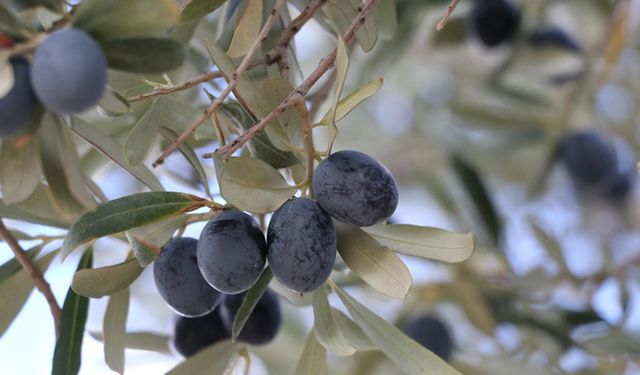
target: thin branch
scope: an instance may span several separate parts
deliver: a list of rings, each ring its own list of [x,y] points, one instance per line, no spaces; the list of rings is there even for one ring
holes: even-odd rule
[[[252,65],[251,61],[261,44],[267,37],[269,32],[273,26],[275,20],[286,3],[286,0],[278,0],[271,11],[269,17],[262,28],[258,36],[254,41],[246,55],[233,74],[229,83],[220,94],[194,123],[180,135],[176,141],[172,144],[154,161],[153,166],[156,167],[163,162],[165,158],[177,149],[179,145],[183,142],[214,113],[218,106],[223,103],[229,94],[237,86],[242,74]]]
[[[129,102],[135,102],[159,96],[169,95],[175,92],[186,90],[193,87],[197,85],[211,80],[217,78],[223,77],[222,73],[218,71],[212,71],[193,78],[179,85],[157,89],[147,93],[130,97],[128,98]]]
[[[287,27],[282,33],[275,46],[265,55],[268,65],[275,63],[284,56],[291,40],[315,14],[328,0],[313,0],[309,5],[305,7],[301,13],[296,18],[291,21]]]
[[[322,60],[317,68],[283,101],[270,113],[247,130],[232,142],[216,151],[216,153],[221,154],[227,159],[257,133],[265,128],[274,119],[296,103],[296,98],[299,94],[304,97],[315,83],[330,69],[334,66],[337,54],[337,47]],[[372,13],[377,4],[377,0],[367,0],[360,8],[359,14],[352,22],[343,36],[344,44],[349,44],[354,38],[355,34],[365,22],[367,17]],[[211,156],[210,154],[205,156]]]
[[[29,257],[12,234],[6,227],[0,218],[0,235],[10,247],[13,252],[15,257],[22,266],[28,273],[37,288],[45,297],[49,305],[54,321],[56,336],[59,335],[62,312],[56,300],[48,283],[45,279],[41,271],[38,267]]]
[[[441,19],[437,24],[436,27],[436,31],[440,32],[441,31],[442,31],[452,13],[460,1],[461,0],[451,0],[450,4],[449,4],[445,13]]]

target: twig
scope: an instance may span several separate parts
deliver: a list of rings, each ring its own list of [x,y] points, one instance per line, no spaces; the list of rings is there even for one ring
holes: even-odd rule
[[[296,98],[299,94],[304,97],[315,83],[330,69],[334,66],[335,61],[337,54],[337,47],[320,62],[319,66],[283,101],[270,113],[247,130],[232,142],[216,151],[216,153],[224,155],[227,160],[235,151],[241,147],[258,132],[264,129],[274,119],[296,103]],[[367,17],[371,14],[377,4],[377,0],[367,0],[360,8],[359,14],[352,22],[343,36],[344,44],[349,44],[353,39],[356,33],[365,22]],[[211,153],[203,156],[207,157],[211,157]]]
[[[436,31],[440,32],[441,31],[442,31],[446,24],[450,16],[460,1],[461,0],[451,0],[450,4],[449,4],[445,13],[441,19],[437,24],[436,27]]]
[[[128,98],[129,102],[135,102],[159,96],[169,95],[170,94],[179,91],[186,90],[197,85],[208,81],[217,78],[223,77],[222,73],[218,71],[212,71],[193,78],[179,85],[157,89],[153,91],[144,94],[133,96]]]
[[[222,104],[229,94],[237,85],[242,75],[251,65],[252,58],[259,48],[260,44],[266,39],[269,32],[273,26],[273,24],[280,11],[286,3],[286,0],[277,0],[268,18],[254,42],[240,64],[234,72],[229,83],[220,94],[194,123],[187,129],[154,161],[153,166],[156,167],[163,162],[165,158],[177,149],[179,145],[187,139],[200,126],[212,115],[220,104]]]
[[[275,46],[268,52],[265,55],[268,65],[275,63],[284,56],[291,40],[297,33],[314,15],[328,0],[313,0],[296,18],[291,21],[287,27],[282,33]]]
[[[37,288],[45,297],[49,305],[54,321],[56,336],[59,336],[60,325],[62,312],[56,300],[48,283],[45,279],[41,271],[38,267],[26,254],[15,238],[6,227],[0,218],[0,235],[10,247],[13,252],[15,257],[22,266],[28,273]]]

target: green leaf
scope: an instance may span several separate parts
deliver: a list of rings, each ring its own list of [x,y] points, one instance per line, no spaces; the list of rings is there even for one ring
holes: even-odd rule
[[[140,37],[138,38],[114,39],[101,42],[101,46],[106,56],[110,68],[131,72],[140,73],[161,73],[176,69],[183,64],[187,56],[187,49],[181,44],[172,39],[155,37]]]
[[[462,183],[467,193],[472,200],[476,208],[482,219],[485,226],[495,243],[499,243],[502,223],[497,214],[491,198],[480,176],[474,168],[459,155],[452,155],[452,162],[455,172]]]
[[[61,228],[68,228],[71,222],[65,221],[54,207],[54,203],[52,199],[52,194],[48,186],[40,184],[34,193],[26,200],[11,206],[6,206],[0,200],[0,217],[26,221],[33,223]]]
[[[336,122],[342,119],[361,103],[374,95],[379,91],[383,84],[383,78],[377,78],[359,87],[338,102],[336,106],[335,115],[335,120]],[[325,125],[330,125],[331,123],[332,110],[329,110],[319,123]]]
[[[295,370],[295,375],[324,375],[329,374],[328,369],[326,349],[319,343],[315,335],[314,330],[311,330],[306,341],[305,347],[299,360]]]
[[[33,194],[40,183],[42,175],[42,168],[40,160],[40,146],[38,137],[28,137],[25,139],[7,139],[2,142],[2,146],[0,150],[0,177],[2,192],[2,199],[6,204],[11,205],[23,201]]]
[[[108,117],[117,117],[131,112],[131,105],[127,98],[123,95],[109,86],[108,85],[105,93],[98,104],[98,110],[103,116]]]
[[[290,289],[286,287],[275,278],[271,281],[270,288],[293,305],[301,307],[304,306],[311,306],[313,302],[313,293],[306,293],[302,295],[299,293],[295,292]]]
[[[119,292],[133,283],[139,276],[143,270],[136,259],[131,259],[119,264],[105,267],[80,270],[74,276],[72,282],[71,287],[77,294],[92,298],[98,298]]]
[[[33,281],[28,273],[20,267],[19,270],[6,278],[0,284],[0,305],[2,308],[0,311],[0,337],[5,333],[7,329],[18,314],[34,288]],[[35,262],[39,269],[44,273],[57,253],[57,250],[42,257]],[[7,266],[7,268],[15,268],[13,266]]]
[[[251,46],[259,34],[262,22],[263,6],[263,0],[249,0],[244,3],[238,13],[238,18],[237,25],[227,53],[232,58],[237,58],[246,55]]]
[[[152,223],[168,217],[179,215],[203,206],[207,203],[201,198],[186,194],[173,192],[148,192],[135,194],[120,198],[101,205],[95,210],[84,215],[71,227],[64,240],[62,254],[63,259],[80,245],[104,236],[121,232],[140,226]]]
[[[221,6],[227,1],[225,0],[191,0],[186,6],[183,10],[180,16],[180,23],[198,21],[209,14],[213,12]]]
[[[169,347],[169,337],[150,332],[130,332],[125,334],[125,347],[132,349],[149,351],[171,355],[172,353]],[[104,341],[103,333],[90,331],[90,336],[99,341]]]
[[[231,157],[225,162],[222,157],[218,156],[214,159],[221,195],[226,201],[241,210],[257,213],[263,213],[272,212],[294,195],[296,188],[289,186],[282,175],[268,164],[260,160],[248,157]]]
[[[279,115],[277,122],[273,122],[264,129],[267,136],[277,148],[285,151],[294,148],[302,149],[304,146],[304,132],[302,124],[302,120],[298,112],[295,108],[289,108]],[[269,112],[277,107],[283,101],[295,90],[290,81],[283,78],[278,77],[274,78],[269,78],[264,81],[260,89],[260,92],[270,108]]]
[[[174,233],[189,219],[189,215],[181,215],[176,217],[172,217],[161,221],[130,230],[125,233],[130,243],[135,256],[141,267],[145,267],[156,259],[158,254],[158,249],[163,246],[172,238]]]
[[[107,135],[98,130],[96,126],[89,124],[74,116],[72,123],[72,129],[82,138],[94,146],[99,151],[108,158],[126,170],[152,190],[161,191],[163,187],[155,176],[146,166],[142,165],[130,167],[124,157],[123,151],[123,147]]]
[[[322,286],[314,292],[313,304],[314,320],[314,331],[317,339],[326,349],[339,356],[348,356],[352,355],[356,352],[356,348],[351,345],[337,325],[328,300],[328,292],[326,286]]]
[[[86,184],[86,178],[81,171],[75,145],[58,117],[48,113],[43,118],[41,130],[39,131],[42,168],[47,181],[52,193],[55,206],[66,220],[74,220],[88,209],[94,208],[96,204]]]
[[[178,22],[180,15],[177,2],[172,0],[138,0],[134,1],[124,0],[114,0],[106,2],[101,0],[83,0],[78,8],[75,15],[73,26],[87,31],[95,37],[102,40],[159,34],[163,33]]]
[[[377,27],[380,38],[384,40],[393,40],[398,28],[398,19],[396,5],[396,0],[380,0],[373,14],[376,27]]]
[[[240,333],[260,299],[268,288],[269,284],[273,278],[273,275],[269,267],[267,267],[253,286],[246,293],[242,303],[237,312],[232,325],[232,340],[235,341]]]
[[[129,302],[130,294],[128,288],[124,288],[110,296],[103,322],[105,363],[114,371],[120,374],[124,374],[126,335],[126,323],[129,310]]]
[[[234,94],[243,107],[250,111],[255,118],[262,118],[268,115],[280,102],[276,102],[272,97],[273,93],[264,91],[264,85],[261,89],[244,73],[239,78],[238,83],[233,91]],[[209,50],[210,56],[218,68],[224,75],[226,80],[229,81],[235,71],[236,66],[226,53],[215,44],[209,44]],[[288,141],[281,121],[276,119],[265,128],[265,132],[276,147],[287,150],[285,146]]]
[[[332,286],[338,296],[347,308],[356,323],[375,345],[379,347],[400,370],[408,374],[453,375],[459,375],[459,372],[449,365],[442,359],[407,336],[401,331],[372,312],[337,286]]]
[[[8,278],[12,276],[21,270],[22,270],[22,266],[15,257],[14,257],[0,266],[0,285]],[[25,251],[26,255],[31,259],[33,259],[39,254],[42,249],[43,245],[37,245]]]
[[[455,263],[464,261],[472,255],[475,249],[475,241],[472,233],[454,233],[438,228],[401,224],[384,224],[365,228],[363,229],[371,235],[379,242],[383,245],[387,246],[395,251],[403,254]]]
[[[346,265],[357,275],[376,290],[391,297],[400,299],[405,298],[412,284],[411,274],[401,259],[387,247],[382,245],[371,236],[357,226],[335,222],[338,236],[338,250]]]
[[[353,20],[359,16],[360,0],[329,0],[323,8],[329,19],[333,21],[339,28],[342,33],[347,30]],[[356,34],[356,39],[358,43],[365,52],[370,51],[374,46],[377,40],[377,29],[374,21],[374,17],[368,17]],[[334,30],[328,30],[330,33]]]
[[[70,375],[79,373],[81,361],[81,354],[82,342],[88,310],[89,302],[88,298],[78,295],[70,287],[62,309],[62,317],[60,330],[60,334],[57,340],[53,356],[53,362],[52,375]],[[88,249],[82,257],[78,266],[77,270],[81,270],[92,266],[92,250]]]
[[[332,315],[337,326],[348,342],[351,345],[358,351],[366,351],[379,350],[371,341],[358,325],[341,311],[334,308],[331,308]]]
[[[543,245],[547,252],[556,262],[561,269],[564,274],[572,274],[568,267],[565,260],[561,245],[534,222],[530,220],[530,224],[538,241]]]
[[[150,152],[155,139],[157,129],[160,123],[157,117],[161,116],[158,112],[162,111],[162,107],[158,105],[159,99],[155,98],[147,110],[133,126],[124,143],[124,154],[130,166],[137,166],[145,160]]]
[[[194,355],[188,358],[169,371],[166,375],[182,375],[205,374],[223,374],[225,370],[228,366],[231,359],[238,349],[237,345],[225,340],[200,351]]]
[[[199,180],[202,184],[208,196],[210,193],[210,189],[207,175],[203,166],[199,159],[194,150],[187,142],[182,142],[178,147],[179,150],[189,163],[194,169]],[[158,131],[164,138],[173,143],[179,138],[179,134],[175,132],[169,128],[162,126],[158,128]]]
[[[335,83],[331,108],[329,112],[329,131],[327,152],[330,153],[338,133],[338,129],[336,125],[336,115],[338,104],[345,82],[349,65],[349,57],[347,48],[340,34],[338,36],[338,41],[336,61],[336,81]]]

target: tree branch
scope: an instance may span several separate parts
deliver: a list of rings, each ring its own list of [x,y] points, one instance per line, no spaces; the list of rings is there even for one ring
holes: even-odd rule
[[[330,69],[334,66],[335,61],[337,54],[337,47],[322,60],[317,68],[283,101],[270,113],[247,130],[232,142],[216,151],[216,153],[224,155],[227,160],[235,151],[241,147],[257,133],[265,128],[274,119],[296,103],[295,97],[299,95],[304,97],[315,83]],[[343,36],[344,44],[349,44],[354,38],[355,34],[365,22],[367,17],[372,13],[377,4],[377,0],[366,0],[364,4],[359,8],[359,14],[352,22]],[[205,156],[212,157],[210,154]]]
[[[54,321],[56,336],[60,335],[59,334],[62,312],[55,298],[49,285],[45,279],[41,271],[38,267],[29,257],[19,244],[15,238],[6,227],[0,218],[0,235],[10,247],[13,252],[15,257],[22,266],[28,273],[37,288],[45,297],[49,305]]]
[[[451,0],[450,4],[449,4],[445,13],[441,19],[437,24],[436,27],[436,31],[440,32],[441,31],[442,31],[446,24],[450,16],[460,1],[461,0]]]
[[[151,164],[155,167],[163,163],[164,159],[178,148],[178,146],[182,143],[202,125],[215,111],[220,104],[222,104],[229,94],[235,88],[239,81],[241,76],[251,65],[251,61],[254,55],[258,51],[260,45],[266,38],[282,8],[286,4],[286,0],[278,0],[271,11],[269,17],[262,28],[259,34],[240,64],[234,72],[229,83],[221,93],[195,122],[180,135],[176,141],[172,144]]]

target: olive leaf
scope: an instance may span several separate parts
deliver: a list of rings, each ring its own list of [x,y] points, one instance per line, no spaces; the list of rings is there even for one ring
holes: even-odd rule
[[[71,288],[78,294],[87,297],[98,298],[116,293],[126,288],[136,280],[142,272],[144,270],[135,259],[131,259],[123,263],[115,265],[98,268],[84,269],[77,272],[74,276],[72,281]]]

